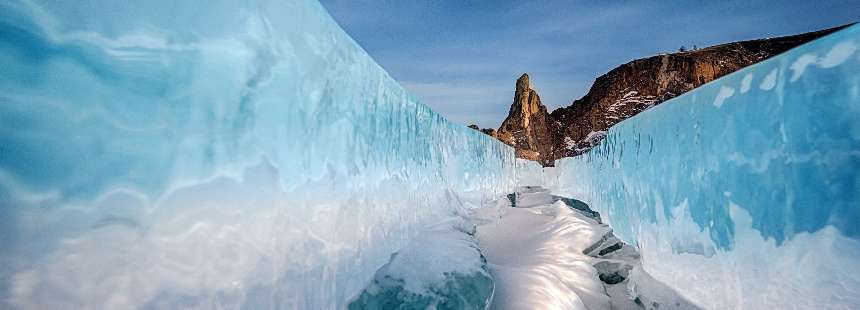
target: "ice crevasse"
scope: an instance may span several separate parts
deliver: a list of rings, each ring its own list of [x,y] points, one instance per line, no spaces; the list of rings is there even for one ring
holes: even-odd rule
[[[0,308],[290,308],[321,309],[342,307],[368,284],[376,271],[425,226],[514,189],[517,170],[513,149],[476,131],[449,122],[410,95],[370,58],[332,19],[317,1],[109,1],[89,0],[69,2],[11,0],[0,4],[0,185]]]
[[[603,142],[584,156],[562,159],[546,178],[556,192],[582,199],[603,215],[619,237],[640,247],[644,270],[705,309],[853,309],[860,305],[860,116],[860,30],[856,25],[734,73],[650,109],[611,128]]]

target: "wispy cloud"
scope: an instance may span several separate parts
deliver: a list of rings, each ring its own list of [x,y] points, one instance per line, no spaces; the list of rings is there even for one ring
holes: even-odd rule
[[[427,82],[400,82],[405,88],[414,94],[423,102],[431,106],[437,111],[453,121],[465,124],[477,124],[483,127],[498,127],[497,120],[504,117],[507,112],[507,107],[511,104],[513,96],[513,86],[506,89],[493,83],[462,83],[434,82],[428,83]]]
[[[531,74],[545,104],[552,108],[566,105],[584,94],[595,78],[618,65],[634,59],[677,49],[681,45],[697,45],[701,47],[730,41],[803,32],[855,21],[860,15],[860,9],[855,0],[808,1],[803,0],[735,1],[576,1],[558,0],[536,1],[407,1],[385,0],[321,0],[337,21],[389,72],[420,99],[450,119],[465,124],[474,122],[483,127],[497,127],[506,114],[512,99],[515,79],[524,72]]]

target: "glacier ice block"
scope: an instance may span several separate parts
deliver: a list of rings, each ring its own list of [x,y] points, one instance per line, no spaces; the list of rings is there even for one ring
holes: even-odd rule
[[[704,308],[717,309],[856,308],[860,303],[860,52],[860,27],[855,25],[727,76],[650,109],[611,128],[604,142],[584,156],[560,160],[547,178],[556,191],[582,199],[600,212],[620,237],[641,247],[644,269]]]
[[[37,1],[10,0],[0,3],[0,247],[0,308],[106,309],[129,308],[275,308],[326,309],[342,307],[372,279],[373,273],[424,226],[491,197],[510,192],[515,186],[516,169],[513,150],[490,137],[444,119],[404,90],[343,31],[316,1]]]

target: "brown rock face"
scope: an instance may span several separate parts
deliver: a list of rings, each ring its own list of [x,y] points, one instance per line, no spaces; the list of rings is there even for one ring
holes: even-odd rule
[[[517,89],[508,115],[495,135],[498,139],[516,148],[518,157],[539,161],[546,166],[563,157],[576,156],[589,150],[603,138],[608,128],[653,106],[675,97],[718,78],[850,25],[792,36],[730,43],[697,50],[660,55],[636,60],[626,63],[597,78],[587,94],[570,105],[548,113],[545,106],[541,104],[539,96],[530,86],[528,75],[524,74],[517,80]]]
[[[490,136],[494,137],[495,138],[499,138],[495,129],[487,128],[484,129],[480,129],[481,132]]]
[[[489,128],[478,128],[480,127],[474,124],[471,124],[467,127],[481,132],[492,137],[497,138],[498,138],[497,134],[495,129]]]
[[[528,74],[523,74],[517,81],[515,95],[508,115],[496,133],[498,139],[516,148],[518,157],[543,162],[543,158],[551,158],[553,140],[552,133],[549,123],[549,114],[545,106],[541,103],[539,95],[532,89]]]

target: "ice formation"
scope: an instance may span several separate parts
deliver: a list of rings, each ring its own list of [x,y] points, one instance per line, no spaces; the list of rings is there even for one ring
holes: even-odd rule
[[[106,1],[88,0],[67,2],[11,0],[0,4],[0,185],[0,308],[106,309],[129,308],[281,308],[324,309],[341,307],[369,283],[377,269],[427,225],[514,188],[517,170],[512,149],[476,131],[449,122],[409,95],[345,34],[316,1]]]
[[[471,210],[477,226],[477,237],[496,287],[491,309],[585,309],[594,310],[627,309],[695,309],[696,307],[664,284],[658,282],[642,270],[638,251],[633,247],[617,239],[610,227],[602,223],[601,216],[586,204],[575,199],[551,195],[548,190],[538,186],[522,186],[517,189],[515,198],[503,205],[497,204]]]
[[[621,238],[639,246],[645,271],[702,307],[712,309],[824,309],[851,309],[860,305],[860,163],[860,55],[856,52],[860,43],[860,25],[851,27],[720,79],[646,111],[611,128],[602,143],[584,156],[560,160],[546,178],[555,192],[582,199],[601,213]]]
[[[386,288],[437,297],[453,274],[477,275],[468,285],[485,283],[485,270],[468,231],[445,225],[429,227],[440,239],[421,237],[423,228],[513,191],[519,178],[529,184],[553,183],[553,191],[582,199],[601,212],[619,237],[640,247],[644,270],[704,308],[853,308],[860,303],[860,176],[860,55],[860,25],[852,27],[726,77],[642,113],[610,129],[602,144],[584,156],[563,160],[545,175],[535,163],[515,160],[512,149],[479,132],[448,122],[405,91],[344,33],[316,1],[138,2],[14,0],[0,2],[0,293],[0,308],[143,308],[285,308],[336,309]],[[560,219],[577,207],[558,204],[527,211],[513,211],[507,220],[558,219],[558,231],[587,226],[589,216]],[[561,284],[557,292],[578,291],[579,302],[608,304],[593,286],[572,287]],[[426,258],[446,251],[460,263],[413,271]],[[522,208],[553,203],[544,194],[521,192]],[[543,235],[541,241],[555,245],[596,235]],[[547,275],[595,275],[590,266]],[[487,285],[472,285],[483,293],[468,296],[485,298]],[[439,241],[431,254],[421,246]]]
[[[575,211],[555,199],[544,190],[534,187],[519,189],[515,208],[503,207],[496,210],[479,208],[477,218],[483,218],[486,224],[478,226],[478,235],[481,247],[485,251],[496,285],[496,295],[493,301],[493,309],[609,309],[609,300],[590,260],[582,251],[599,240],[600,232],[588,218],[574,216]]]
[[[349,303],[348,309],[352,310],[365,309],[369,310],[382,309],[464,309],[483,310],[487,308],[494,295],[494,281],[487,268],[486,260],[479,248],[475,238],[476,228],[470,217],[459,216],[447,219],[432,225],[424,230],[405,247],[393,255],[390,262],[378,270],[371,284]]]

